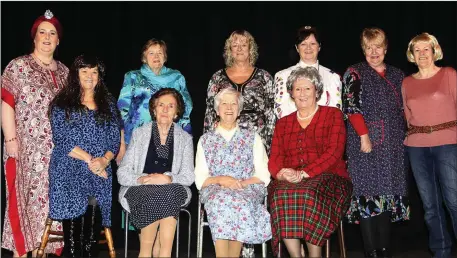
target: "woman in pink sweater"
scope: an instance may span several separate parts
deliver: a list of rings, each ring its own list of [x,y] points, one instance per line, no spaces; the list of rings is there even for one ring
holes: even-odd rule
[[[407,51],[408,61],[416,64],[419,71],[404,79],[402,87],[403,104],[408,126],[407,136],[404,142],[408,152],[413,172],[423,204],[425,212],[425,220],[429,230],[429,247],[434,254],[434,258],[447,258],[451,256],[452,239],[448,231],[444,212],[443,199],[451,218],[454,232],[457,235],[457,103],[456,99],[457,89],[457,73],[453,68],[436,66],[434,62],[442,59],[443,55],[440,45],[435,37],[427,33],[423,33],[411,39]]]

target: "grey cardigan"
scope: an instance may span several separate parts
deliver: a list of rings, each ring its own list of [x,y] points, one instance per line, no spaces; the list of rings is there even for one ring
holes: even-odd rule
[[[119,193],[119,201],[124,209],[128,212],[131,212],[127,202],[124,196],[130,186],[139,186],[137,179],[148,174],[142,173],[144,168],[147,153],[152,132],[152,122],[139,127],[133,131],[131,139],[122,161],[117,171],[117,175],[118,181],[121,186]],[[190,200],[192,195],[189,187],[194,181],[194,151],[192,137],[174,122],[174,137],[173,152],[172,171],[167,172],[172,176],[172,183],[177,183],[185,186],[188,195],[186,205]]]

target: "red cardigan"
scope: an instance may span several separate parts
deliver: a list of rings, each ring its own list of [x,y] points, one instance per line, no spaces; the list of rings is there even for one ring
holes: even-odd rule
[[[324,172],[334,173],[343,177],[349,178],[345,163],[343,156],[346,140],[346,130],[342,113],[338,108],[323,106],[319,106],[319,110],[317,111],[309,125],[304,129],[300,126],[295,112],[278,120],[275,126],[268,165],[272,177],[276,178],[277,173],[283,168],[290,168],[304,170],[311,177],[316,176]]]

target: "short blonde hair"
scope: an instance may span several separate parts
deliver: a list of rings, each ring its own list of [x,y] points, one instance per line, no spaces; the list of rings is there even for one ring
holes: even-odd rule
[[[408,61],[412,63],[415,63],[414,52],[414,45],[420,42],[424,42],[430,44],[432,48],[434,54],[433,56],[433,60],[436,61],[441,60],[443,57],[443,53],[441,48],[436,38],[432,35],[428,33],[425,32],[416,36],[409,42],[407,51],[406,53]]]
[[[388,45],[388,41],[385,33],[382,29],[374,27],[372,28],[365,28],[362,32],[360,38],[360,40],[361,46],[364,52],[370,42],[374,42],[376,44],[382,45],[386,49]]]
[[[153,38],[151,39],[149,39],[143,46],[141,56],[141,60],[143,63],[147,63],[146,58],[145,52],[152,46],[155,45],[159,45],[161,48],[163,52],[164,56],[164,60],[167,61],[167,47],[166,43],[162,40],[161,40]]]
[[[258,47],[253,37],[248,31],[244,30],[237,30],[233,32],[232,32],[228,39],[225,42],[223,57],[224,57],[225,65],[230,68],[233,64],[233,59],[231,49],[231,45],[235,38],[241,36],[247,37],[246,38],[249,45],[249,62],[251,66],[254,66],[257,60],[258,56]]]

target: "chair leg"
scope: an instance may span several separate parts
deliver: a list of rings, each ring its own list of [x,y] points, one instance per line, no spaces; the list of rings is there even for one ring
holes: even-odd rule
[[[177,258],[179,258],[179,236],[180,220],[179,215],[177,219],[176,230],[176,255],[175,253],[176,257]]]
[[[267,245],[265,241],[263,244],[262,242],[262,256],[263,258],[267,258]]]
[[[340,248],[340,256],[341,258],[345,258],[347,257],[346,254],[345,242],[344,235],[343,225],[343,221],[341,221],[338,230],[338,236]]]
[[[278,245],[278,256],[276,257],[281,258],[281,242],[279,242]]]
[[[331,254],[330,243],[330,239],[326,240],[325,255],[326,258],[331,258]]]
[[[47,218],[45,224],[45,228],[38,251],[37,252],[37,258],[42,258],[44,254],[44,251],[46,247],[49,237],[53,220],[49,218]]]
[[[183,212],[187,213],[188,217],[188,235],[187,252],[187,257],[190,258],[190,253],[191,237],[191,223],[192,221],[190,212],[186,209],[181,209],[181,212]]]
[[[198,223],[197,242],[197,258],[201,258],[202,256],[203,235],[203,228],[204,210],[202,209],[202,205],[199,198],[198,205]]]
[[[124,248],[124,254],[125,258],[129,257],[128,256],[128,243],[129,219],[129,214],[125,209],[124,212],[124,225],[125,231]]]
[[[109,253],[110,258],[114,258],[116,257],[116,253],[114,247],[112,235],[110,229],[111,228],[104,227],[105,235],[107,241]]]

